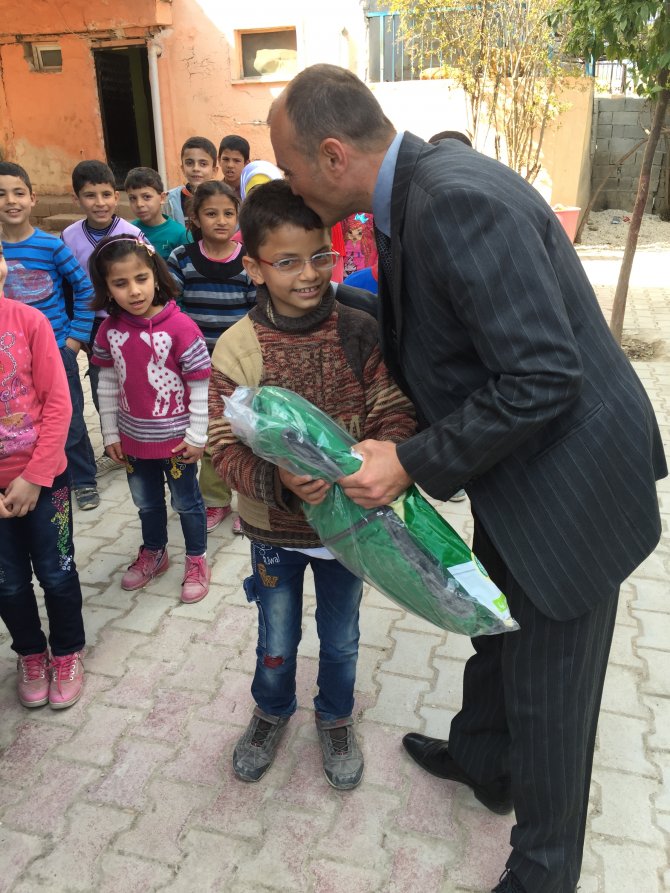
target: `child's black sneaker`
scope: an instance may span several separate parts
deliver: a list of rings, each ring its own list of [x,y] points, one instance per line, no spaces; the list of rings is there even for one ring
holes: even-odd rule
[[[259,781],[273,762],[277,748],[290,717],[286,716],[273,716],[266,713],[256,707],[249,725],[235,747],[233,757],[233,769],[238,778],[245,781],[254,782]]]

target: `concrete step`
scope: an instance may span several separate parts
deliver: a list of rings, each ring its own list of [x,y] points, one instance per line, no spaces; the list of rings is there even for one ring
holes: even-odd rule
[[[33,224],[49,232],[60,234],[64,228],[72,223],[82,219],[83,215],[71,195],[45,195],[38,198],[31,217]],[[121,192],[116,213],[123,218],[130,221],[136,216],[130,210],[125,192]]]

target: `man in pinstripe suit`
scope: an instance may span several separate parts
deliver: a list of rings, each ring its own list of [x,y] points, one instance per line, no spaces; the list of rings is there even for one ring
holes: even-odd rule
[[[368,88],[347,70],[318,64],[297,75],[270,111],[271,137],[277,159],[293,188],[330,225],[357,210],[374,212],[380,256],[380,337],[386,361],[416,405],[423,430],[401,446],[367,441],[358,446],[364,460],[360,472],[342,480],[348,494],[366,508],[389,502],[414,480],[434,498],[445,500],[464,485],[475,516],[475,551],[507,597],[520,632],[472,640],[476,653],[465,666],[462,710],[452,721],[449,743],[412,733],[403,740],[410,755],[430,773],[468,784],[483,803],[498,812],[516,810],[509,860],[496,890],[531,893],[573,893],[579,879],[596,727],[620,584],[654,548],[661,533],[655,481],[668,473],[653,411],[641,383],[610,333],[580,263],[557,218],[535,190],[508,168],[451,139],[432,146],[408,133],[397,135]]]

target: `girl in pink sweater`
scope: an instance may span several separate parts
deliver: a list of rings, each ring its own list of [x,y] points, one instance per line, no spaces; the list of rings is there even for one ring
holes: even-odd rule
[[[172,298],[176,290],[164,260],[145,242],[126,234],[102,239],[91,256],[89,269],[95,292],[93,310],[106,310],[109,314],[96,334],[92,362],[101,367],[99,386],[100,414],[105,452],[120,464],[125,465],[132,498],[139,511],[143,540],[137,556],[122,578],[121,587],[129,591],[142,588],[168,569],[165,481],[169,488],[173,507],[179,514],[186,550],[185,574],[182,582],[181,599],[185,604],[200,601],[209,592],[210,570],[206,560],[206,514],[197,479],[197,461],[202,457],[207,439],[207,397],[211,364],[204,339],[195,323],[179,309]]]
[[[24,707],[37,707],[49,703],[53,709],[67,708],[79,699],[83,684],[82,652],[85,644],[80,583],[74,561],[70,493],[67,480],[65,446],[72,411],[67,380],[51,325],[45,315],[18,300],[7,300],[1,292],[7,275],[7,265],[0,247],[0,615],[12,638],[12,648],[18,655],[18,697]],[[43,589],[49,622],[49,649],[40,622],[32,580],[33,570]]]

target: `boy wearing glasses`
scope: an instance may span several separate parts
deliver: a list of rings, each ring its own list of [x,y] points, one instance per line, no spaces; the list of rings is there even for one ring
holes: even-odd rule
[[[240,213],[240,226],[247,253],[243,264],[257,287],[257,306],[222,335],[213,351],[209,402],[212,457],[215,469],[237,491],[244,532],[251,539],[252,575],[243,583],[248,600],[258,606],[259,624],[256,668],[251,690],[256,704],[251,721],[234,749],[233,770],[242,781],[258,781],[270,766],[290,718],[296,709],[296,658],[301,635],[304,571],[310,565],[314,576],[316,596],[316,622],[320,646],[315,715],[326,780],[341,791],[353,788],[361,781],[364,760],[353,729],[354,688],[359,636],[358,616],[363,585],[324,548],[304,517],[300,503],[320,504],[330,484],[293,474],[255,456],[248,447],[236,440],[223,416],[223,396],[230,396],[237,386],[277,385],[295,391],[335,419],[357,439],[374,437],[399,443],[415,432],[415,419],[411,404],[391,379],[377,346],[376,320],[367,313],[337,303],[329,280],[338,253],[331,251],[330,232],[282,179],[258,186],[247,197]]]

